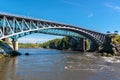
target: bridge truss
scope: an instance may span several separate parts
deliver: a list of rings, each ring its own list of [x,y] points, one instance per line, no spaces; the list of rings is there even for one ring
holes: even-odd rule
[[[6,38],[8,37],[15,38],[19,38],[24,36],[27,35],[34,33],[42,33],[47,34],[58,35],[63,36],[78,37],[78,38],[81,37],[85,37],[98,44],[103,44],[106,40],[107,35],[102,33],[90,30],[85,29],[80,27],[64,24],[54,22],[46,21],[38,19],[32,18],[21,16],[8,14],[2,13],[0,13],[0,39]]]

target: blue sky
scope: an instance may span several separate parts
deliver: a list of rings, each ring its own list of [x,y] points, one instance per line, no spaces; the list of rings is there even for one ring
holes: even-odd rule
[[[1,12],[5,12],[9,13],[22,15],[29,16],[41,19],[53,21],[69,24],[75,25],[78,26],[89,29],[94,30],[100,32],[106,33],[106,31],[110,31],[113,32],[116,30],[120,31],[120,0],[0,0],[0,10]],[[41,41],[41,42],[44,41],[51,39],[51,35],[42,35],[36,34],[40,36],[38,37],[34,37],[34,39],[39,38],[39,39],[42,38]],[[32,35],[30,36],[21,38],[19,41],[20,41],[23,39],[29,39],[30,41],[31,37],[33,40],[33,36],[37,36],[36,35]],[[52,36],[52,38],[60,38],[57,36]],[[37,40],[36,42],[38,42]]]

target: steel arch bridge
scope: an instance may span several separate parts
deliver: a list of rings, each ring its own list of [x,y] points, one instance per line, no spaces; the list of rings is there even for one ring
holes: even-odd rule
[[[42,33],[46,34],[59,35],[66,36],[77,37],[77,38],[81,37],[85,37],[89,39],[93,42],[100,45],[100,44],[104,44],[107,38],[107,35],[102,33],[90,30],[75,26],[64,24],[59,23],[55,22],[46,21],[34,18],[27,17],[16,15],[8,14],[4,13],[0,13],[0,39],[9,38],[7,37],[15,38],[19,38],[24,36],[27,35],[34,33]]]

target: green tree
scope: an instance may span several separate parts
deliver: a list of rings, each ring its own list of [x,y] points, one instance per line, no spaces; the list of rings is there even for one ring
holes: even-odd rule
[[[114,34],[118,34],[118,31],[116,30],[115,29]]]
[[[112,32],[108,31],[105,33],[109,34]]]

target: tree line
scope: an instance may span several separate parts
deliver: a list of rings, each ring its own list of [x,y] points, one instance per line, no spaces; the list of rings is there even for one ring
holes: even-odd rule
[[[36,43],[37,44],[27,43],[19,43],[19,48],[48,48],[53,49],[66,50],[79,50],[79,45],[80,45],[79,41],[76,40],[70,37],[64,37],[61,39],[56,39],[45,42],[40,44]],[[88,39],[86,42],[86,46],[89,47],[90,45],[90,43]]]

